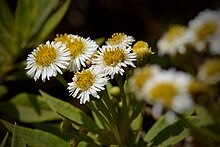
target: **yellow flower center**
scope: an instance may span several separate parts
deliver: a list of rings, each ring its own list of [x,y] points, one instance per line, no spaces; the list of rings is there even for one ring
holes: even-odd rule
[[[95,77],[90,71],[83,70],[81,73],[76,73],[76,78],[75,82],[78,88],[79,86],[80,90],[85,91],[87,90],[93,85]]]
[[[186,27],[185,26],[177,25],[172,25],[171,27],[170,25],[168,32],[166,33],[166,37],[169,42],[171,42],[176,39],[176,37],[182,36],[186,30]]]
[[[141,89],[145,83],[152,75],[153,74],[151,69],[149,68],[143,68],[145,69],[141,69],[141,71],[137,73],[136,72],[134,76],[135,80],[135,86],[139,89]]]
[[[83,53],[85,49],[85,46],[83,42],[79,39],[73,39],[75,40],[71,43],[70,41],[67,45],[67,49],[68,47],[71,53],[71,55],[73,59],[77,57],[79,55]]]
[[[207,75],[209,76],[213,76],[218,73],[220,72],[220,59],[212,59],[214,60],[210,60],[205,63],[205,65],[207,68]]]
[[[142,41],[138,41],[133,47],[133,51],[139,56],[144,55],[149,53],[151,54],[154,52],[152,52],[150,47],[149,47],[147,42]]]
[[[205,22],[201,27],[197,29],[197,33],[196,31],[198,41],[204,40],[207,36],[211,35],[216,31],[217,27],[216,23],[214,22]]]
[[[114,66],[123,61],[124,61],[125,57],[124,51],[122,49],[118,49],[118,48],[114,50],[108,50],[106,49],[103,55],[103,58],[106,64],[106,65],[113,66]]]
[[[53,63],[57,56],[55,48],[51,46],[41,44],[38,49],[38,50],[35,55],[35,59],[37,64],[44,66],[46,66],[52,63]]]
[[[111,38],[109,38],[107,42],[112,45],[117,45],[122,43],[124,39],[125,36],[124,33],[114,33]]]
[[[70,39],[66,33],[64,35],[60,34],[61,35],[57,34],[55,40],[54,38],[54,42],[59,42],[60,41],[65,44],[71,41],[71,37]]]
[[[161,101],[163,102],[165,106],[170,107],[172,103],[172,100],[177,93],[176,88],[172,83],[160,83],[156,85],[155,85],[150,92],[150,94],[152,98],[153,101]]]

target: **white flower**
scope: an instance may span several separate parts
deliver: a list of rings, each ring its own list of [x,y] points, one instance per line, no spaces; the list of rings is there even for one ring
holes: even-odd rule
[[[183,54],[187,51],[186,50],[185,44],[186,46],[185,39],[185,33],[187,29],[185,26],[177,25],[172,25],[166,33],[158,40],[157,44],[158,50],[159,48],[158,54],[162,56],[163,55],[167,54],[172,56],[178,54],[176,53]]]
[[[124,71],[123,67],[127,67],[129,65],[133,67],[135,67],[135,66],[132,61],[136,61],[136,55],[135,53],[131,53],[131,47],[127,47],[122,45],[120,46],[103,46],[101,47],[99,52],[93,60],[93,64],[95,65],[97,69],[102,71],[111,76],[111,78],[113,78],[115,74],[119,74],[123,75]]]
[[[161,70],[159,66],[157,65],[147,65],[141,68],[138,68],[134,69],[134,73],[133,74],[128,81],[128,90],[131,92],[135,93],[137,99],[140,100],[141,100],[143,96],[142,96],[141,92],[142,94],[142,90],[143,86],[147,83],[146,82],[154,76],[156,76],[160,71]]]
[[[200,52],[204,50],[207,46],[207,43],[211,42],[209,41],[216,37],[219,37],[220,31],[220,19],[219,15],[220,13],[219,11],[215,11],[209,10],[207,8],[207,10],[200,12],[194,19],[189,22],[189,25],[187,33],[188,42],[198,51]]]
[[[210,54],[215,55],[220,55],[220,34],[218,35],[214,35],[216,36],[210,37],[210,39],[209,50]]]
[[[77,72],[72,79],[73,81],[70,83],[68,83],[68,89],[71,95],[75,98],[80,99],[80,104],[84,104],[88,101],[90,101],[90,95],[99,99],[100,97],[98,94],[98,92],[105,89],[104,87],[107,83],[108,78],[98,70],[96,69],[93,66],[88,69],[84,70],[84,68],[81,72]]]
[[[67,50],[65,45],[61,44],[61,42],[57,42],[57,43],[47,41],[46,44],[40,44],[37,48],[33,50],[31,54],[28,55],[26,68],[24,68],[28,70],[27,73],[29,76],[34,77],[34,80],[36,80],[40,78],[41,75],[42,82],[43,81],[51,79],[49,78],[57,75],[57,72],[61,74],[62,74],[62,70],[60,69],[65,69],[68,67],[70,58],[70,52]]]
[[[55,39],[55,41],[60,41],[64,44],[66,44],[66,46],[69,50],[71,53],[71,58],[70,63],[68,69],[75,72],[80,70],[81,68],[81,66],[86,67],[86,61],[89,60],[93,53],[97,51],[98,45],[97,46],[96,42],[92,41],[90,38],[86,38],[86,39],[77,35],[68,34],[70,35],[65,34],[64,35],[58,36]]]
[[[190,83],[192,82],[192,78],[189,75],[182,72],[178,72],[172,69],[168,70],[161,71],[158,75],[152,77],[144,86],[142,90],[143,96],[147,102],[154,104],[160,103],[167,108],[170,109],[174,110],[175,112],[182,113],[187,110],[193,106],[193,101],[191,96],[188,91]]]
[[[199,68],[198,75],[197,75],[200,80],[207,84],[211,84],[209,85],[215,84],[219,82],[220,82],[220,59],[216,58],[212,59],[207,60],[204,64],[202,64]]]
[[[134,41],[134,38],[131,36],[129,36],[123,33],[114,33],[111,38],[109,38],[106,42],[107,45],[115,46],[116,45],[123,45],[127,46],[131,45]]]

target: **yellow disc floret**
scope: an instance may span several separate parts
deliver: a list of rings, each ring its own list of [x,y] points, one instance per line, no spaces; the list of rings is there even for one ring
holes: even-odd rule
[[[114,66],[123,61],[124,61],[125,57],[125,54],[123,50],[121,49],[117,49],[119,48],[112,50],[107,50],[107,48],[103,55],[103,58],[106,64],[106,65],[113,66]]]
[[[85,49],[85,46],[81,39],[73,39],[75,40],[71,43],[68,43],[67,45],[67,49],[68,47],[71,53],[71,55],[73,59],[77,57],[79,55],[83,53]]]
[[[182,35],[183,35],[183,34],[186,30],[187,28],[185,26],[177,25],[171,25],[169,28],[168,32],[166,33],[166,37],[169,42],[171,42],[177,38],[175,37],[178,37]]]
[[[112,45],[117,45],[123,42],[125,36],[124,33],[115,33],[110,37],[112,38],[109,38],[107,42]]]
[[[220,72],[220,59],[212,59],[214,60],[209,60],[204,64],[206,68],[207,72],[208,77],[209,76],[212,76]]]
[[[41,46],[40,44],[37,53],[36,51],[35,57],[36,63],[43,66],[46,66],[52,63],[53,63],[57,56],[55,48],[52,46],[45,45],[41,44]]]
[[[80,90],[85,91],[87,90],[93,85],[95,77],[90,71],[83,70],[81,73],[76,73],[76,80],[75,82],[78,88],[79,86]]]
[[[165,106],[170,107],[172,105],[172,101],[174,97],[177,93],[176,88],[172,83],[165,83],[161,82],[163,83],[159,83],[152,88],[150,92],[151,97],[153,101],[161,101],[163,102]]]
[[[196,33],[198,41],[204,40],[207,36],[211,35],[216,31],[217,27],[216,23],[214,22],[209,21],[209,22],[204,23],[201,27],[197,29]]]
[[[54,42],[59,42],[60,41],[65,44],[71,41],[71,37],[70,39],[66,33],[64,35],[60,34],[61,35],[57,34],[55,40],[54,38]]]

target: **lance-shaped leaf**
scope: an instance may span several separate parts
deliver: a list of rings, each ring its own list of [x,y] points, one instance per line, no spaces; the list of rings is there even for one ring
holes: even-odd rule
[[[144,140],[147,144],[147,146],[156,146],[161,147],[170,146],[175,144],[179,142],[185,138],[190,135],[190,130],[186,125],[182,119],[181,121],[181,119],[172,124],[167,123],[166,118],[166,116],[162,117],[152,126],[152,127],[147,133],[144,138]],[[199,118],[194,116],[191,116],[187,118],[187,120],[194,124],[201,125],[200,123],[200,119]]]
[[[14,18],[12,13],[5,0],[0,0],[0,34],[4,35],[8,37],[13,37],[14,29]]]
[[[24,139],[19,137],[17,133],[17,125],[15,122],[13,129],[13,134],[12,138],[11,147],[26,147],[24,140]]]
[[[39,92],[41,93],[43,98],[46,99],[46,100],[53,110],[54,110],[65,117],[77,123],[86,127],[90,130],[96,130],[98,128],[94,121],[85,113],[79,109],[70,104],[59,99],[51,96],[42,91]]]
[[[36,129],[32,129],[19,126],[16,126],[16,133],[18,138],[16,139],[23,139],[25,143],[32,147],[49,147],[47,146],[56,147],[70,147],[70,144],[56,136],[47,132]],[[6,121],[0,119],[0,120],[5,127],[11,132],[13,132],[14,129],[14,125]]]
[[[14,97],[8,102],[0,102],[0,111],[4,112],[8,114],[14,118],[19,120],[19,121],[28,123],[39,122],[55,120],[61,119],[59,115],[53,111],[45,101],[39,96],[34,95],[32,94],[24,93],[20,93]]]
[[[57,11],[50,17],[48,19],[42,27],[42,28],[39,33],[36,37],[36,38],[33,39],[33,43],[32,41],[29,45],[31,46],[31,45],[36,43],[43,39],[50,34],[52,30],[56,27],[61,20],[65,14],[68,8],[71,1],[72,0],[66,0],[66,1],[58,11]]]
[[[7,140],[9,135],[9,132],[7,132],[5,136],[0,145],[0,147],[5,147],[6,145]]]

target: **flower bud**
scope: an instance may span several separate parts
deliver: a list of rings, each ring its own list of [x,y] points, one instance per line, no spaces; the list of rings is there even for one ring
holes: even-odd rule
[[[149,54],[150,55],[154,54],[154,51],[153,53],[150,47],[149,47],[147,42],[142,41],[138,41],[135,45],[134,43],[133,50],[133,52],[137,54],[137,59],[136,63],[138,67],[139,66],[146,64],[149,58]]]
[[[82,125],[79,129],[79,134],[82,135],[86,135],[88,132],[88,128],[87,128],[83,126]]]
[[[71,131],[72,127],[71,121],[68,119],[63,120],[60,124],[59,129],[62,133],[66,133]]]
[[[115,86],[111,88],[110,91],[110,95],[115,98],[120,98],[121,94],[120,95],[120,90],[118,86]]]

